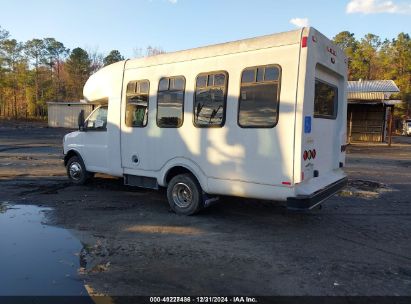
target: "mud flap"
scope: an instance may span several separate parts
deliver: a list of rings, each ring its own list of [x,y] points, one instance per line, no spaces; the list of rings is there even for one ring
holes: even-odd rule
[[[213,196],[203,192],[202,196],[203,202],[203,204],[204,208],[208,207],[214,204],[219,201],[220,197],[216,196]]]

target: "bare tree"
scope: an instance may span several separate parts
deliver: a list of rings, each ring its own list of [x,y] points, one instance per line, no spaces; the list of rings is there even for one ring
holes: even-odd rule
[[[164,51],[162,47],[157,47],[149,45],[149,46],[146,47],[145,50],[141,47],[136,46],[138,47],[133,48],[133,57],[135,58],[148,57],[166,53],[166,51]]]
[[[146,50],[146,56],[148,57],[157,55],[167,53],[160,47],[154,47],[149,45]]]
[[[104,56],[100,51],[99,53],[98,47],[90,48],[89,46],[86,50],[89,56],[89,58],[91,62],[91,74],[93,74],[104,66]]]
[[[140,47],[136,47],[134,48],[133,49],[133,57],[135,58],[139,58],[144,57],[143,54],[143,49]]]

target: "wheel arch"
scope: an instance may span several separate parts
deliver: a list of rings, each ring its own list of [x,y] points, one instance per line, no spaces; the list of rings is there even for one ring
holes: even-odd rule
[[[77,150],[72,149],[71,151],[70,149],[64,157],[64,166],[67,166],[67,164],[70,158],[74,157],[72,156],[77,156],[83,163],[85,165],[84,161],[80,154]]]
[[[186,173],[192,174],[205,192],[207,192],[208,188],[207,178],[203,171],[199,167],[198,165],[187,160],[182,161],[169,163],[167,166],[165,166],[161,172],[161,177],[158,182],[162,186],[167,186],[171,179],[175,176]]]

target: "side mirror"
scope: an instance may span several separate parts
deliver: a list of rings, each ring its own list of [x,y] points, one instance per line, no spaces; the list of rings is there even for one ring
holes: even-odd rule
[[[85,123],[84,110],[81,110],[78,116],[78,123],[79,131],[84,131],[85,129]]]

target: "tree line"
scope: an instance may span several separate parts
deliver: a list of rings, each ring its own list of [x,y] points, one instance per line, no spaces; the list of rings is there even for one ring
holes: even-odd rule
[[[89,76],[99,69],[104,66],[124,59],[118,50],[113,50],[105,56],[95,50],[88,50],[78,47],[70,50],[61,42],[53,38],[33,39],[23,43],[11,38],[9,32],[0,26],[0,116],[13,117],[45,117],[47,113],[46,101],[74,101],[82,98],[82,89]],[[411,40],[409,34],[401,33],[393,40],[382,40],[378,35],[368,34],[358,40],[352,32],[342,31],[334,37],[333,41],[343,49],[349,58],[348,64],[349,68],[348,76],[349,80],[393,79],[402,91],[395,97],[404,101],[403,105],[398,108],[400,115],[406,116],[411,103]],[[163,49],[149,46],[143,55],[148,56],[164,53]],[[135,49],[135,57],[143,56],[142,49]]]
[[[398,34],[397,37],[391,40],[386,39],[382,40],[379,36],[372,34],[366,34],[362,39],[356,40],[354,33],[347,31],[342,31],[333,38],[334,43],[340,46],[345,52],[348,58],[348,76],[349,80],[394,80],[401,92],[391,97],[403,101],[402,105],[396,106],[396,115],[402,118],[410,115],[411,107],[411,39],[409,34],[405,33]]]
[[[47,101],[77,101],[83,98],[82,89],[89,76],[104,66],[125,59],[118,50],[112,50],[105,56],[96,50],[88,50],[78,47],[70,50],[61,42],[53,38],[33,39],[25,42],[21,42],[11,38],[9,32],[0,26],[0,116],[17,118],[42,117],[47,116]],[[165,52],[161,48],[149,46],[145,52],[145,56],[150,56]],[[136,57],[143,56],[142,48],[134,50]]]

